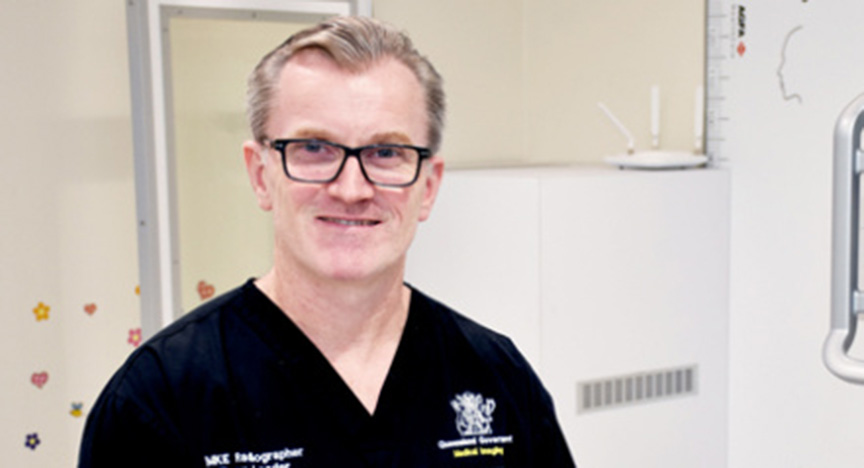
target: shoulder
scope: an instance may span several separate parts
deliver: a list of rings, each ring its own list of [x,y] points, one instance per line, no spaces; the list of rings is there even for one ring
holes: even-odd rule
[[[453,346],[465,346],[470,353],[475,355],[487,365],[514,367],[525,369],[531,369],[527,361],[510,338],[472,319],[418,290],[412,287],[412,307],[431,327]]]
[[[166,352],[175,348],[185,349],[190,352],[195,348],[189,349],[190,341],[199,340],[212,340],[225,316],[243,309],[245,292],[251,283],[246,284],[221,295],[205,303],[181,317],[157,333],[142,345],[142,351],[150,350],[158,352]]]
[[[244,309],[244,291],[248,286],[248,284],[223,294],[191,311],[169,325],[142,344],[141,349],[130,357],[130,361],[134,361],[137,354],[145,354],[149,352],[154,352],[158,354],[170,354],[172,358],[191,352],[200,351],[199,345],[203,343],[215,343],[221,327],[220,323],[233,312]]]
[[[164,458],[167,454],[178,461],[189,453],[183,445],[177,418],[179,413],[195,406],[209,390],[223,384],[219,381],[224,379],[221,330],[228,326],[225,322],[227,316],[236,315],[231,311],[243,307],[244,286],[222,295],[187,314],[149,339],[133,352],[105,386],[89,413],[82,440],[80,455],[80,466],[112,466],[113,461],[104,453],[109,446],[122,452],[145,446],[155,449],[142,457]]]
[[[182,381],[189,381],[189,377],[199,373],[210,372],[219,367],[222,354],[223,331],[226,327],[226,321],[236,320],[236,311],[244,309],[244,290],[248,287],[248,283],[204,304],[183,316],[147,340],[129,356],[104,389],[102,398],[117,398],[121,400],[136,400],[148,394],[168,392],[171,386]]]

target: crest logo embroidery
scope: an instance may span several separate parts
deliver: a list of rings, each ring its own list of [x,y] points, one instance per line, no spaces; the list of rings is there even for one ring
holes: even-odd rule
[[[466,391],[461,394],[456,395],[454,399],[450,402],[457,415],[456,420],[457,429],[462,437],[466,437],[484,435],[489,435],[492,431],[491,423],[493,419],[492,414],[496,406],[495,400],[491,398],[484,399],[482,395],[478,393],[477,394]]]

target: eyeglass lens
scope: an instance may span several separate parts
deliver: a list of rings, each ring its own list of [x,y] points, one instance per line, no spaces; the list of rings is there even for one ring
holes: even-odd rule
[[[312,182],[326,182],[334,179],[342,166],[347,153],[345,148],[324,142],[313,140],[288,142],[284,148],[285,165],[290,177]],[[373,183],[388,185],[400,185],[412,183],[419,167],[420,155],[416,149],[399,146],[375,145],[359,149],[359,158],[366,175]]]

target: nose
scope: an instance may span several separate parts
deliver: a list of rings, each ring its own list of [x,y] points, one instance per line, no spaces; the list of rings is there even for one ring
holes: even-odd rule
[[[375,192],[374,185],[367,180],[360,165],[359,159],[355,157],[349,157],[345,162],[343,167],[337,178],[326,186],[329,194],[334,197],[340,199],[346,203],[356,203],[373,197]]]

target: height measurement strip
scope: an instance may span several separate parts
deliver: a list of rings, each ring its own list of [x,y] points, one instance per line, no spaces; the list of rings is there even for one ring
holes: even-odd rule
[[[729,66],[736,53],[738,33],[735,27],[737,13],[735,5],[726,0],[708,0],[706,7],[706,33],[705,68],[706,83],[705,90],[706,142],[705,151],[711,165],[723,167],[728,165],[730,156],[723,151],[726,136],[724,127],[728,124],[729,117],[724,111],[724,106],[727,96],[727,84],[729,80]]]

